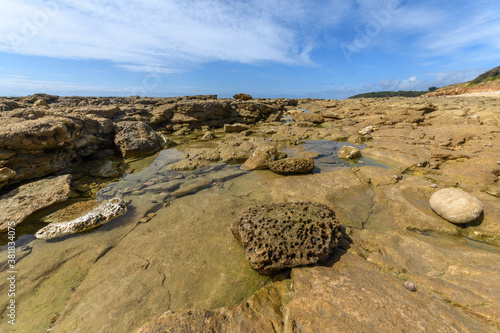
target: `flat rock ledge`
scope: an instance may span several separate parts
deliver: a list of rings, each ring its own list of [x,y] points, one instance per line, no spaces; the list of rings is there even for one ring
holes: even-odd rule
[[[431,197],[429,201],[431,208],[441,217],[450,222],[457,224],[466,224],[475,221],[480,216],[483,211],[482,203],[474,196],[458,188],[447,188],[436,191]]]
[[[303,265],[312,264],[329,256],[338,243],[341,236],[340,227],[333,211],[328,207],[319,203],[305,202],[281,203],[255,205],[243,210],[232,224],[231,229],[234,236],[240,243],[244,249],[246,257],[252,268],[265,275],[273,274],[283,269]]]
[[[86,214],[73,220],[66,222],[52,223],[41,229],[34,236],[39,239],[52,239],[76,233],[91,229],[106,223],[127,212],[126,202],[121,197],[115,197],[104,202]]]
[[[0,197],[0,231],[6,231],[10,222],[14,222],[16,225],[24,221],[28,216],[37,211],[57,203],[66,201],[70,196],[70,187],[71,175],[64,175],[45,179],[32,182],[21,186]]]

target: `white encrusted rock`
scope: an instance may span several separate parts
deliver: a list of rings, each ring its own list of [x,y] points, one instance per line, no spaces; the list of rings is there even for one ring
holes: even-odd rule
[[[351,159],[360,158],[361,156],[361,152],[356,147],[348,146],[344,146],[339,150],[338,154],[339,158],[346,159]]]
[[[127,212],[126,202],[120,197],[115,197],[104,202],[84,215],[68,222],[52,223],[41,229],[34,236],[39,239],[50,239],[80,232],[102,225]]]
[[[369,125],[370,126],[365,127],[357,132],[359,133],[357,134],[362,135],[366,135],[370,134],[373,130],[373,126]]]
[[[432,195],[429,201],[431,208],[440,216],[450,222],[458,224],[465,224],[474,221],[479,217],[483,210],[482,203],[474,196],[460,189],[454,188],[447,188],[439,190]]]

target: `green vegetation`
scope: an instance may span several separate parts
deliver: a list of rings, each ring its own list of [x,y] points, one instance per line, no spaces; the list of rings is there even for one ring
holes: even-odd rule
[[[394,97],[418,97],[424,94],[428,93],[428,91],[396,91],[398,92],[390,91],[381,91],[379,92],[370,92],[356,95],[349,97],[349,99],[360,98],[373,98]]]
[[[500,66],[497,67],[487,72],[480,75],[469,84],[473,85],[471,84],[477,84],[482,82],[494,80],[500,78]]]

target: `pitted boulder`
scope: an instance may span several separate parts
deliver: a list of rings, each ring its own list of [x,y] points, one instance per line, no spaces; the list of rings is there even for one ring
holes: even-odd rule
[[[325,205],[309,202],[262,204],[244,209],[232,224],[231,229],[233,234],[240,243],[244,249],[246,257],[252,268],[262,274],[272,274],[280,270],[297,266],[311,264],[326,258],[338,244],[341,235],[340,226],[333,211]]]
[[[308,173],[313,171],[315,167],[313,158],[291,157],[293,158],[288,158],[282,159],[269,163],[269,169],[274,172],[280,174]]]

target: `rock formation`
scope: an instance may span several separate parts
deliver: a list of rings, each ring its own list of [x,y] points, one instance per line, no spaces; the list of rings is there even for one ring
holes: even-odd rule
[[[244,248],[245,254],[252,268],[263,274],[271,274],[286,268],[314,263],[327,257],[338,244],[340,237],[340,226],[335,217],[335,213],[329,208],[322,204],[307,202],[299,203],[266,204],[250,207],[242,211],[231,226],[232,233]]]
[[[127,212],[126,202],[121,197],[116,197],[104,202],[84,215],[73,220],[65,222],[54,222],[39,230],[35,235],[36,238],[45,240],[64,236],[88,230],[109,222],[117,217],[122,215]]]
[[[353,159],[361,157],[361,151],[359,151],[356,147],[350,146],[344,146],[339,150],[338,157],[344,159]]]
[[[314,165],[314,160],[311,158],[293,157],[282,159],[275,161],[268,164],[270,170],[276,173],[287,175],[288,174],[305,173],[309,173],[313,171],[315,166]]]
[[[32,213],[56,203],[66,201],[70,195],[70,185],[71,175],[64,175],[59,177],[44,179],[23,185],[0,197],[0,231],[6,231],[10,221],[13,221],[16,225],[24,221]]]
[[[125,122],[120,122],[115,125],[115,133],[116,131],[114,142],[120,149],[124,157],[131,157],[151,154],[160,149],[162,145],[162,140],[149,125],[142,122],[123,121]]]

